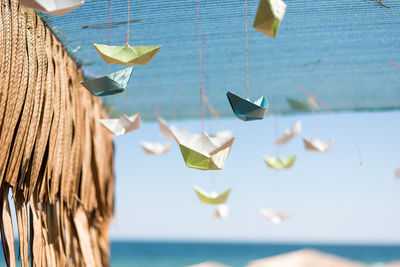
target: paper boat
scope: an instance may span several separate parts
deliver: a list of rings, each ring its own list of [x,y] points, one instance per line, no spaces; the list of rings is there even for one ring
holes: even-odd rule
[[[269,105],[268,100],[263,96],[253,103],[250,100],[242,98],[228,91],[226,94],[232,109],[235,115],[240,119],[244,121],[247,121],[263,119],[266,111]]]
[[[310,101],[300,101],[288,98],[286,100],[290,107],[294,110],[300,110],[304,111],[312,109],[311,108],[309,102]]]
[[[326,142],[322,142],[322,141],[316,138],[310,142],[306,137],[303,137],[303,142],[306,150],[308,150],[316,152],[328,152],[334,142],[333,140],[330,140]]]
[[[140,128],[141,124],[141,117],[140,113],[137,113],[129,117],[124,114],[119,118],[117,119],[103,119],[99,121],[115,135],[117,136],[122,135]]]
[[[293,156],[288,158],[274,157],[264,157],[264,160],[269,167],[278,170],[282,170],[286,169],[291,168],[295,161],[296,157],[296,155]]]
[[[284,17],[286,9],[286,4],[281,0],[261,0],[259,4],[255,20],[253,24],[253,28],[262,33],[270,37],[275,38],[278,32],[280,24]]]
[[[291,214],[282,212],[277,210],[263,208],[259,210],[259,214],[263,217],[269,221],[274,224],[280,224],[287,219],[288,219],[292,216]]]
[[[286,144],[289,141],[295,136],[301,133],[301,123],[300,121],[296,121],[296,122],[292,128],[293,129],[286,129],[282,137],[274,141],[275,144],[282,145]]]
[[[201,135],[195,134],[185,131],[171,129],[173,136],[179,145],[181,152],[187,167],[202,170],[219,170],[223,168],[232,146],[235,137],[211,137],[204,133]]]
[[[133,67],[129,67],[124,69],[107,75],[99,78],[94,79],[80,82],[81,84],[87,88],[93,95],[98,96],[103,96],[112,95],[123,92],[126,88],[133,72]]]
[[[202,203],[207,204],[216,205],[223,204],[226,202],[229,195],[231,191],[231,189],[229,189],[219,194],[215,192],[213,192],[209,193],[195,186],[194,189],[197,194],[199,198]]]
[[[20,0],[20,4],[27,7],[37,11],[45,13],[54,15],[61,16],[75,9],[84,4],[84,0]]]
[[[105,62],[108,63],[126,65],[147,65],[152,59],[159,50],[160,50],[161,46],[131,46],[127,45],[123,46],[110,46],[102,44],[94,44],[94,46]]]
[[[229,206],[222,204],[223,205],[218,205],[215,210],[215,217],[223,219],[226,218],[229,212]]]
[[[395,172],[395,177],[399,179],[400,179],[400,169],[397,169]]]
[[[154,143],[146,142],[142,141],[140,144],[142,148],[143,148],[146,154],[160,155],[166,153],[171,149],[172,145],[172,143],[163,143],[165,144],[158,143]]]
[[[157,120],[158,120],[161,134],[162,135],[169,138],[174,139],[175,139],[175,137],[171,130],[171,129],[176,130],[177,130],[177,128],[173,126],[168,126],[166,121],[161,117],[158,117]]]

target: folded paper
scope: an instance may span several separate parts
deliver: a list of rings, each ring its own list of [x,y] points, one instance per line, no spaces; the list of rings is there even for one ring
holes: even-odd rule
[[[160,155],[166,153],[171,149],[172,145],[172,143],[163,143],[165,144],[157,143],[153,143],[142,141],[140,144],[146,154]]]
[[[75,9],[84,4],[84,0],[20,0],[20,4],[30,8],[37,11],[45,13],[54,15],[61,16]]]
[[[126,65],[147,65],[152,59],[159,50],[160,50],[161,46],[131,46],[127,45],[123,46],[110,46],[102,44],[94,44],[94,46],[105,62],[108,63]]]
[[[117,136],[122,135],[140,128],[141,124],[141,117],[140,113],[137,113],[129,117],[124,114],[119,118],[117,119],[103,119],[99,121],[115,135]]]
[[[310,110],[311,108],[309,102],[310,101],[301,101],[288,98],[286,100],[290,107],[294,110],[299,110],[303,111]]]
[[[229,189],[223,192],[218,194],[219,193],[212,191],[214,192],[209,193],[195,186],[194,189],[198,196],[198,197],[202,203],[207,204],[215,205],[224,204],[227,200],[231,191],[231,189]]]
[[[263,208],[259,210],[259,214],[263,217],[269,221],[274,224],[280,224],[287,219],[288,219],[292,216],[291,214],[276,210]]]
[[[176,139],[175,138],[174,134],[173,134],[171,129],[176,130],[177,130],[176,127],[172,126],[168,126],[167,122],[161,117],[158,117],[157,120],[158,120],[161,134],[162,135],[169,138],[174,139]]]
[[[220,205],[218,205],[215,210],[215,217],[219,218],[224,219],[228,216],[229,210],[229,206],[222,204]]]
[[[303,142],[306,150],[308,150],[316,152],[320,152],[325,153],[323,152],[328,152],[332,145],[333,145],[334,141],[332,140],[326,141],[328,142],[323,142],[317,138],[316,138],[311,141],[310,141],[305,137],[303,137]]]
[[[292,167],[295,161],[296,157],[296,155],[294,155],[292,156],[287,158],[275,157],[264,157],[264,160],[269,167],[278,170],[282,170],[287,169]]]
[[[274,141],[275,144],[282,145],[286,144],[289,141],[294,137],[299,134],[301,133],[301,123],[300,121],[296,121],[296,122],[292,128],[293,129],[286,129],[282,137]]]
[[[238,96],[228,91],[226,94],[232,109],[235,115],[240,119],[244,121],[256,120],[263,119],[269,104],[267,99],[263,96],[253,103],[249,99],[245,99]]]
[[[278,32],[280,24],[284,17],[286,9],[286,4],[281,0],[260,0],[255,20],[253,24],[253,28],[262,33],[270,37],[275,38]]]
[[[90,80],[82,81],[81,84],[87,88],[93,95],[98,96],[103,96],[112,95],[123,92],[126,88],[133,72],[133,67],[129,67],[124,69],[107,75],[102,77]]]
[[[173,134],[174,138],[179,145],[184,160],[187,167],[202,170],[219,170],[223,168],[232,146],[235,137],[211,137],[204,133],[200,135],[191,133],[187,131],[173,129],[169,128]]]

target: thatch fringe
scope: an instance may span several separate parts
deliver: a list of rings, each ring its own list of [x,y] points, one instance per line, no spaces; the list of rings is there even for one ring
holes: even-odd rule
[[[0,0],[0,177],[0,232],[4,255],[8,266],[17,266],[14,245],[14,232],[8,194],[11,189],[17,221],[19,241],[19,255],[22,266],[79,266],[109,266],[108,226],[114,211],[113,147],[111,134],[101,126],[98,119],[106,117],[100,102],[81,86],[82,74],[73,60],[69,57],[61,44],[33,11],[19,5],[19,0]]]

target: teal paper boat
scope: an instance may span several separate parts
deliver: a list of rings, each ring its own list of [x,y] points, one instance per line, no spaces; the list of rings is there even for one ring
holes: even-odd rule
[[[98,96],[105,96],[112,95],[123,92],[127,86],[133,72],[133,67],[129,67],[124,69],[93,80],[82,81],[81,84],[89,90],[93,95]]]
[[[235,115],[240,119],[244,121],[258,120],[263,119],[266,111],[269,105],[268,100],[263,96],[253,103],[249,99],[245,99],[238,96],[228,91],[226,94],[232,109]]]

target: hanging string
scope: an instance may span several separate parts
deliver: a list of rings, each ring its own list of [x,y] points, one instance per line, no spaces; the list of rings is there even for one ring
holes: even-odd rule
[[[275,139],[277,140],[279,136],[279,123],[278,118],[277,116],[273,116],[272,113],[271,114],[273,117],[275,126]],[[276,150],[276,157],[279,157],[279,145],[275,144]]]
[[[312,99],[314,100],[326,110],[333,115],[339,123],[345,130],[347,133],[352,139],[352,140],[356,147],[358,154],[360,162],[360,165],[363,165],[362,157],[361,155],[361,151],[358,143],[351,131],[343,121],[338,117],[336,115],[330,108],[317,98],[310,92],[309,92],[303,88],[296,82],[294,82],[294,85],[301,91]]]
[[[315,138],[318,138],[317,126],[316,119],[316,114],[315,109],[316,108],[312,107],[312,114],[313,122],[314,134]]]
[[[128,0],[128,14],[127,29],[127,34],[126,45],[130,44],[129,43],[129,39],[130,33],[129,29],[130,23],[130,1],[132,0]]]
[[[173,113],[173,121],[175,124],[177,113],[177,104],[178,96],[180,88],[180,86],[182,85],[178,84],[175,90],[174,104]]]
[[[113,0],[109,0],[108,9],[108,44],[110,47],[111,39],[110,29],[111,27],[111,18],[110,14],[111,8],[111,1]],[[108,65],[108,73],[110,73],[110,62]]]
[[[389,59],[388,58],[388,63],[396,67],[400,68],[400,65],[397,64]]]
[[[201,119],[202,135],[203,137],[204,129],[204,120],[203,101],[203,97],[202,78],[202,64],[201,60],[202,60],[201,46],[199,20],[199,10],[200,2],[197,2],[197,17],[196,15],[197,21],[197,25],[198,43],[199,63],[199,77],[200,89],[200,93],[201,113]],[[204,150],[204,139],[202,136],[202,140],[203,150]]]
[[[246,76],[247,94],[247,99],[249,99],[249,87],[248,70],[248,33],[247,16],[247,0],[245,0],[245,18],[246,36]]]

